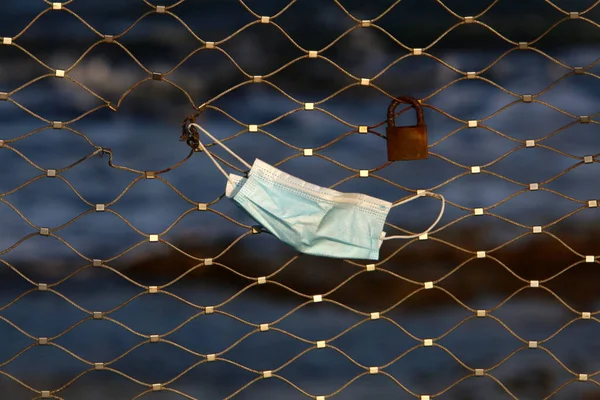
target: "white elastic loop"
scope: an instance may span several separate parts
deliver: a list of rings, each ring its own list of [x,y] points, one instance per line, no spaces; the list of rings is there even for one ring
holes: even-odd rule
[[[250,165],[243,159],[234,152],[202,127],[195,123],[190,123],[188,129],[192,126],[201,131],[218,145],[224,149],[249,169],[251,169],[251,165]],[[215,165],[217,167],[230,183],[234,184],[229,176],[226,172],[207,149],[199,138],[199,144],[200,148],[204,151]]]
[[[425,191],[423,194],[419,194],[415,196],[409,198],[395,204],[391,207],[395,207],[399,205],[404,204],[423,196],[429,196],[441,199],[442,205],[439,213],[437,218],[429,228],[422,232],[417,234],[407,235],[398,235],[386,237],[382,240],[397,239],[409,239],[416,238],[424,234],[428,233],[438,224],[442,217],[444,213],[445,207],[445,199],[443,195]]]

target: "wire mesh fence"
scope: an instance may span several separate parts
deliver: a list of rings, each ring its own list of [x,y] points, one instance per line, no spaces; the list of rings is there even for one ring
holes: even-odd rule
[[[549,399],[598,398],[597,291],[599,246],[597,241],[598,175],[598,2],[524,2],[382,1],[180,1],[163,5],[146,2],[70,2],[6,5],[0,20],[0,211],[1,230],[0,391],[9,399],[182,398],[284,398]],[[378,261],[337,260],[299,254],[267,233],[224,196],[226,181],[205,155],[180,141],[182,120],[200,110],[197,122],[250,162],[258,158],[313,183],[347,192],[362,192],[394,202],[424,189],[443,194],[449,204],[441,224],[430,233],[402,242],[385,242]],[[385,153],[386,110],[392,98],[408,95],[417,97],[424,108],[429,132],[428,160],[388,163]],[[439,203],[423,198],[394,212],[384,228],[389,234],[421,232],[434,218]],[[245,171],[209,140],[206,147],[227,169]],[[399,110],[398,125],[410,124],[411,112]]]

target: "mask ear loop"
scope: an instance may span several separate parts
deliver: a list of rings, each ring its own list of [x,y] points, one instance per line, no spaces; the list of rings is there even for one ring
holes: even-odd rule
[[[248,163],[229,148],[199,125],[195,123],[189,123],[188,128],[193,126],[194,128],[198,129],[211,139],[218,145],[224,149],[230,154],[243,164],[243,165],[249,169],[251,169],[251,165]],[[201,140],[198,140],[198,144],[200,148],[204,151],[215,165],[217,167],[230,183],[235,184],[220,164],[216,160],[213,155],[209,152]]]
[[[423,194],[419,194],[399,202],[393,205],[392,208],[400,205],[405,204],[418,198],[424,196],[429,196],[434,197],[440,199],[442,203],[440,211],[436,219],[429,228],[422,232],[417,234],[407,235],[399,235],[391,236],[383,238],[383,240],[396,239],[411,239],[416,238],[424,234],[428,233],[438,224],[442,217],[444,213],[445,209],[445,199],[443,195],[425,191]]]

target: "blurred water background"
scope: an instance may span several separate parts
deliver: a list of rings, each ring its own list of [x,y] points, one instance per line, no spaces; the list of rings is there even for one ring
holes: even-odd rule
[[[583,164],[552,180],[586,156],[600,153],[598,124],[580,124],[559,109],[576,116],[594,115],[599,109],[599,28],[586,21],[569,19],[534,44],[538,50],[507,51],[515,48],[479,24],[463,25],[442,38],[427,52],[461,71],[479,71],[494,63],[479,79],[458,81],[425,101],[461,120],[480,120],[489,128],[462,129],[464,124],[426,108],[432,156],[427,161],[397,162],[376,174],[410,189],[433,188],[477,165],[495,174],[464,175],[435,189],[453,203],[469,208],[493,206],[534,182],[552,181],[542,187],[583,202],[599,198],[598,162]],[[578,315],[547,292],[528,289],[515,295],[492,314],[524,340],[542,340],[560,332],[543,345],[551,351],[522,349],[490,373],[520,399],[543,399],[579,373],[592,374],[599,369],[597,320],[579,320],[559,331]],[[97,145],[112,149],[114,164],[155,172],[173,165],[189,155],[189,148],[179,140],[181,121],[193,112],[189,99],[169,84],[151,80],[138,87],[119,104],[118,113],[105,107],[69,125]],[[388,315],[417,338],[441,338],[439,343],[471,368],[491,368],[525,345],[493,319],[469,319],[447,335],[443,335],[472,314],[445,293],[424,291],[404,302]],[[529,226],[550,224],[583,205],[546,190],[519,194],[489,212],[524,225],[520,227],[493,216],[466,218],[442,231],[437,236],[471,250],[489,250],[528,231]],[[363,375],[335,397],[342,399],[407,399],[440,392],[471,372],[443,349],[418,347],[385,370],[415,394],[409,394],[384,375]],[[59,335],[87,315],[54,292],[30,292],[12,304],[13,300],[34,287],[5,264],[0,269],[0,315],[34,337]],[[0,320],[0,369],[33,387],[58,389],[91,367],[54,346],[37,346],[10,360],[35,341]],[[167,73],[201,44],[172,16],[151,14],[117,40],[149,71]],[[65,11],[44,14],[15,42],[53,68],[68,69],[99,37]],[[162,180],[139,180],[112,208],[146,235],[163,232],[192,206]],[[113,43],[99,43],[68,75],[115,104],[127,89],[148,75],[122,48]],[[2,197],[38,227],[58,227],[90,209],[62,179],[43,178]],[[56,233],[88,258],[109,260],[144,239],[113,213],[88,213]],[[248,75],[266,75],[302,55],[276,27],[258,24],[220,45]],[[275,20],[301,47],[320,50],[354,24],[333,1],[298,1]],[[524,284],[497,263],[483,259],[469,263],[441,285],[473,309],[492,309]],[[364,28],[347,35],[321,54],[358,77],[372,77],[407,52],[379,30]],[[35,282],[57,282],[88,263],[56,238],[32,236],[1,257]],[[103,103],[70,81],[49,76],[11,95],[11,99],[50,121],[69,121]],[[459,21],[435,1],[403,0],[378,23],[409,47],[425,47]],[[188,91],[196,105],[247,79],[223,52],[203,50],[194,54],[167,77]],[[334,348],[307,352],[278,373],[313,396],[333,393],[362,371]],[[388,321],[368,321],[330,343],[365,365],[385,365],[418,343]],[[247,230],[213,213],[193,212],[161,238],[201,258],[215,257]],[[107,363],[145,340],[111,321],[85,321],[54,341],[87,361]],[[141,288],[105,269],[85,269],[54,288],[86,310],[109,311],[140,293]],[[481,20],[514,42],[533,41],[564,16],[544,1],[499,1]],[[325,59],[303,59],[278,72],[270,81],[301,102],[319,102],[353,81]],[[139,296],[109,316],[145,335],[167,333],[200,311],[166,294]],[[391,93],[424,98],[460,76],[430,56],[404,58],[373,82]],[[505,265],[527,279],[545,279],[566,268],[575,258],[555,238],[534,234],[505,247]],[[144,285],[161,285],[174,279],[195,264],[161,243],[146,243],[107,264]],[[200,359],[167,343],[146,343],[110,366],[146,383],[167,382]],[[237,1],[186,1],[172,9],[202,40],[219,41],[254,19]],[[263,124],[299,106],[267,84],[242,86],[210,103],[245,124]],[[60,170],[95,151],[83,138],[68,130],[44,129],[10,145],[41,167]],[[254,328],[219,313],[199,316],[169,335],[167,339],[203,354],[219,353]],[[109,168],[106,157],[95,156],[61,174],[88,202],[106,204],[118,197],[139,175]],[[300,111],[265,127],[270,134],[298,148],[319,148],[352,129],[320,111]],[[196,399],[226,398],[257,375],[219,360],[196,366],[170,385]],[[254,334],[222,356],[256,370],[274,370],[310,346],[275,330]],[[285,318],[276,326],[308,340],[327,340],[364,319],[338,305],[309,304]],[[440,279],[465,259],[439,244],[417,242],[381,266],[418,281]],[[274,272],[296,253],[267,235],[251,235],[234,245],[219,262],[256,277]],[[214,265],[189,274],[167,290],[195,304],[214,305],[227,300],[249,283],[229,271]],[[221,309],[255,324],[272,322],[307,300],[269,286],[250,288]],[[194,202],[212,202],[224,193],[225,180],[204,154],[198,153],[180,167],[161,176]],[[334,295],[366,314],[388,308],[416,288],[386,274],[360,279]],[[384,121],[389,99],[372,88],[355,86],[317,106],[354,125],[375,125]],[[151,8],[142,1],[75,1],[67,7],[104,35],[121,33]],[[356,270],[343,262],[303,256],[286,269],[281,279],[311,295],[331,290]],[[65,399],[130,399],[146,389],[113,372],[92,371],[55,395]],[[594,311],[599,308],[597,263],[570,269],[548,285],[576,311]],[[384,138],[355,133],[318,153],[357,169],[372,169],[386,163]],[[597,209],[584,209],[551,227],[554,233],[581,254],[599,254]],[[0,91],[10,92],[48,71],[15,45],[0,47]],[[250,163],[256,157],[273,164],[299,152],[259,132],[244,132],[227,143]],[[298,157],[279,168],[314,183],[329,187],[354,173],[318,157]],[[42,173],[14,152],[0,149],[0,193],[10,192]],[[10,140],[48,125],[9,102],[0,102],[0,139]],[[0,36],[14,36],[48,5],[40,1],[12,1],[2,5]],[[491,377],[466,379],[438,397],[450,399],[510,399],[510,395]],[[388,222],[418,232],[434,219],[440,203],[424,198],[394,210]],[[35,230],[5,203],[0,203],[0,250],[8,249]],[[240,392],[235,398],[299,399],[307,397],[281,380],[267,378]],[[350,179],[335,188],[342,191],[361,192],[393,202],[409,194],[378,179]],[[227,138],[245,129],[216,111],[208,110],[198,121],[219,138]],[[341,1],[357,19],[372,19],[391,5],[392,1]],[[553,399],[594,399],[594,383],[577,381],[554,395]],[[4,375],[0,375],[0,399],[31,399],[35,394]],[[460,15],[476,15],[490,4],[459,0],[443,2]],[[255,224],[226,198],[210,207],[244,224]],[[288,2],[257,0],[245,2],[260,15],[273,15]],[[497,112],[517,99],[488,81],[517,94],[542,94],[537,99],[550,105],[519,102]],[[468,210],[448,206],[442,225],[469,214]],[[569,10],[583,10],[593,2],[572,0],[554,3]],[[591,74],[573,75],[559,63],[587,68]],[[170,392],[156,392],[142,397],[166,399],[185,398]],[[547,147],[523,148],[523,140],[542,138]],[[403,243],[384,243],[382,260]],[[585,16],[599,23],[598,9]],[[409,124],[409,112],[397,121]],[[552,355],[573,372],[569,374]]]

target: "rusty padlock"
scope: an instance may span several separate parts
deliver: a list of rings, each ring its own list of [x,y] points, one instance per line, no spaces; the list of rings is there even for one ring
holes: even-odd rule
[[[402,96],[394,99],[388,108],[387,117],[387,130],[386,128],[388,161],[396,161],[426,159],[428,158],[428,146],[427,129],[424,120],[423,110],[418,100],[408,96]],[[399,104],[409,104],[415,109],[417,116],[417,125],[411,126],[395,126],[395,110]]]

